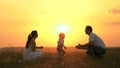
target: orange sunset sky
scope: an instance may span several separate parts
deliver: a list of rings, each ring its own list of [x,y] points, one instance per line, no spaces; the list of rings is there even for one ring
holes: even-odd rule
[[[120,0],[0,0],[0,47],[6,47],[13,46],[24,47],[27,39],[28,34],[33,30],[37,30],[39,35],[39,36],[36,40],[37,46],[39,46],[41,45],[45,47],[56,47],[57,43],[58,37],[59,32],[63,32],[66,34],[65,43],[66,47],[78,45],[76,44],[79,43],[83,44],[88,42],[88,37],[85,33],[84,30],[86,25],[91,25],[93,28],[93,32],[100,36],[104,41],[107,47],[112,46],[120,46]]]

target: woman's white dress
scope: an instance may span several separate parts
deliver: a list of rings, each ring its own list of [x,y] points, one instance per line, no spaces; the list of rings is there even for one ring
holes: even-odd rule
[[[42,51],[38,50],[40,51],[35,51],[33,52],[31,47],[33,46],[31,44],[29,47],[24,50],[23,54],[24,60],[30,61],[29,60],[39,59],[42,55]]]

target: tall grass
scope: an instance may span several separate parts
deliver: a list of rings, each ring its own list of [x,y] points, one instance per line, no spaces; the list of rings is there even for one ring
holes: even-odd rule
[[[46,49],[43,49],[43,55],[41,59],[36,61],[22,62],[18,62],[19,59],[23,59],[23,48],[17,48],[19,49],[13,48],[6,48],[4,49],[0,49],[0,68],[120,68],[120,48],[108,48],[107,50],[107,54],[101,59],[94,59],[90,58],[87,54],[86,56],[86,51],[82,50],[77,50],[74,48],[68,48],[66,51],[66,55],[60,60],[57,56],[56,49],[54,48],[51,49],[49,48],[48,47],[49,51],[46,51]]]

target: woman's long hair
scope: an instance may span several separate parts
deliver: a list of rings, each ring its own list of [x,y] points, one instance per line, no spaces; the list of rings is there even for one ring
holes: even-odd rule
[[[37,33],[37,32],[38,31],[34,30],[28,35],[28,38],[26,44],[26,48],[28,48],[31,40]]]

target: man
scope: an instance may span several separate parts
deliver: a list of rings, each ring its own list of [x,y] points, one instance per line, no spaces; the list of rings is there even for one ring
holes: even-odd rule
[[[106,53],[106,47],[104,43],[101,38],[94,33],[92,31],[92,27],[90,26],[86,26],[85,31],[85,32],[89,37],[89,42],[83,45],[79,44],[75,47],[78,49],[87,49],[87,54],[93,58],[95,58],[100,57]]]

